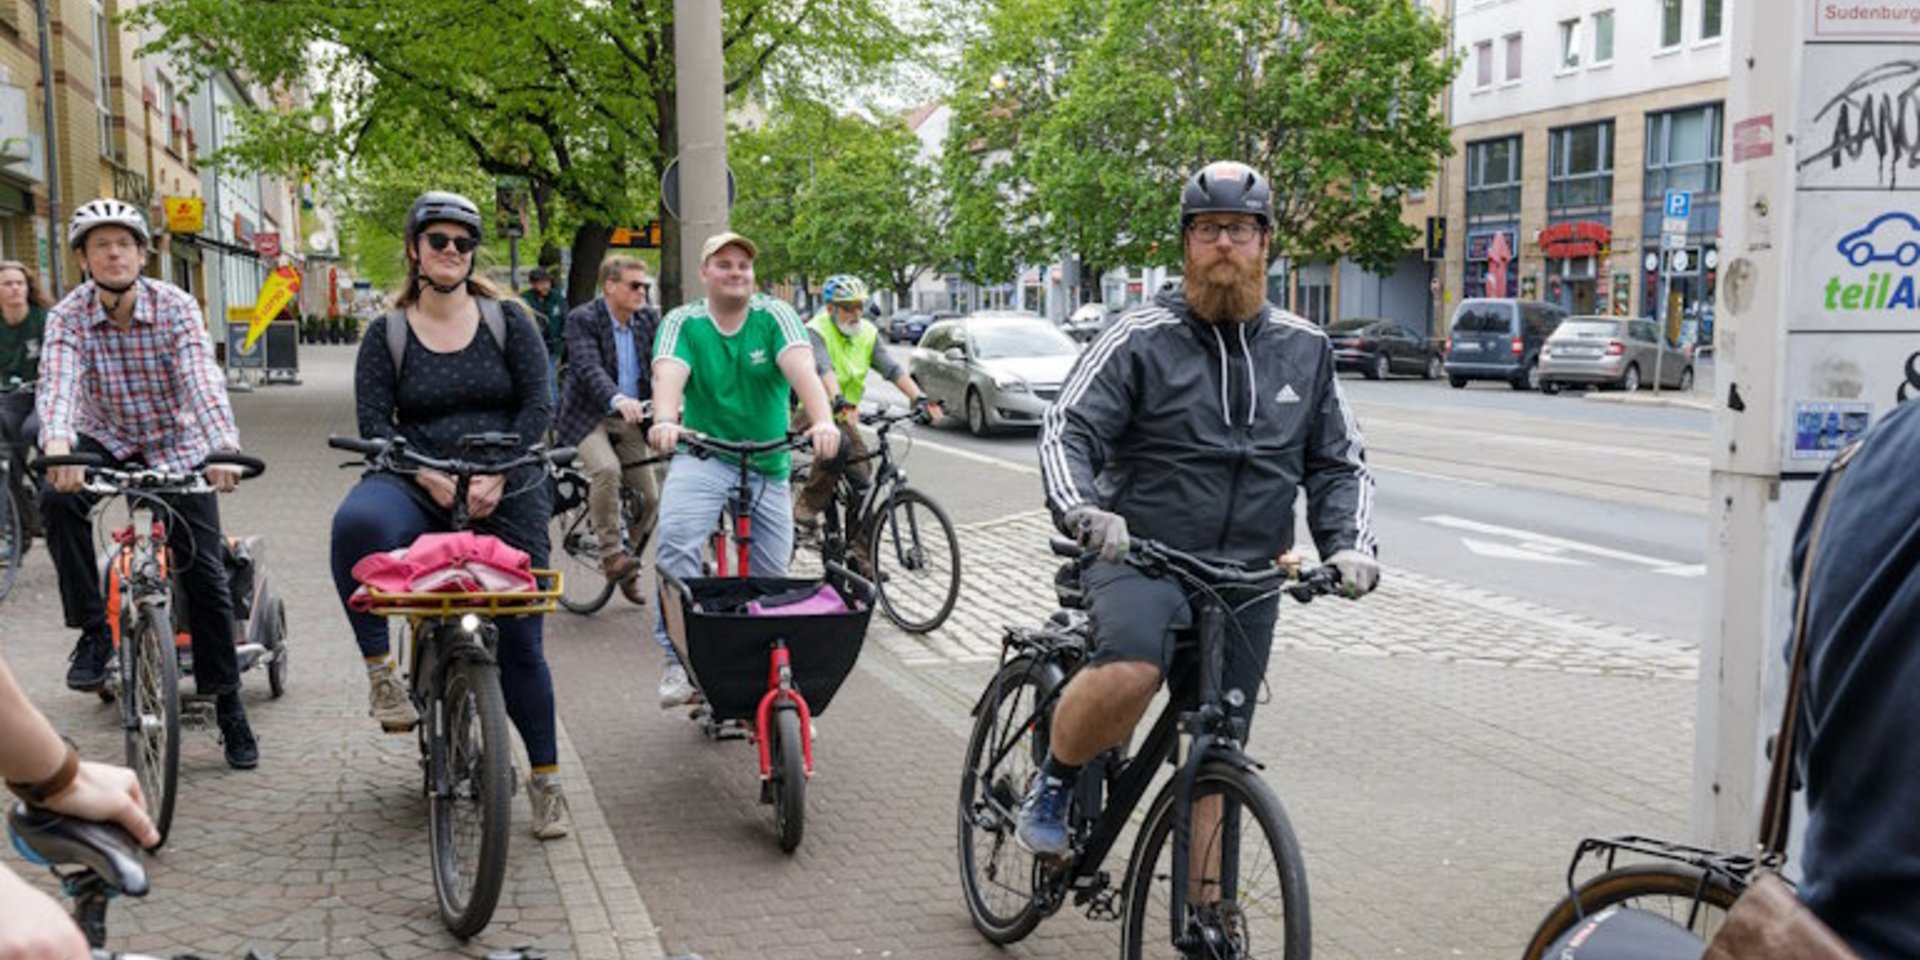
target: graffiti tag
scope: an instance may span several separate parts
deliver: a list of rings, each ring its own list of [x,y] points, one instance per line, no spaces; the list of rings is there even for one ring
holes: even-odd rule
[[[1816,142],[1826,146],[1798,162],[1798,168],[1803,171],[1823,165],[1832,170],[1871,164],[1876,185],[1890,189],[1898,187],[1901,174],[1920,170],[1920,61],[1903,60],[1884,63],[1859,74],[1815,113]]]

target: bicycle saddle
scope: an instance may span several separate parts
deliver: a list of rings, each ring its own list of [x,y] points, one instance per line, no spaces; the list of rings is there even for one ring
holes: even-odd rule
[[[80,820],[15,803],[8,815],[8,828],[16,848],[28,861],[49,866],[78,866],[93,871],[115,890],[130,896],[145,896],[149,889],[148,879],[138,844],[130,834],[116,824]]]

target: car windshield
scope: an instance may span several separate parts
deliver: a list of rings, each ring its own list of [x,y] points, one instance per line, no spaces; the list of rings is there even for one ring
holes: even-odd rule
[[[1557,329],[1554,335],[1554,339],[1572,339],[1581,338],[1612,337],[1620,334],[1620,322],[1611,320],[1586,320],[1574,319],[1563,322]]]
[[[1506,333],[1512,329],[1512,310],[1505,306],[1487,305],[1463,307],[1456,318],[1453,329],[1457,332],[1474,333]]]
[[[977,326],[970,330],[980,359],[1026,357],[1069,356],[1076,354],[1079,348],[1074,341],[1052,326],[1043,322],[1027,323],[1003,323]]]
[[[1333,335],[1348,334],[1356,334],[1364,331],[1373,326],[1377,321],[1370,319],[1347,319],[1332,324],[1328,329],[1328,333]]]

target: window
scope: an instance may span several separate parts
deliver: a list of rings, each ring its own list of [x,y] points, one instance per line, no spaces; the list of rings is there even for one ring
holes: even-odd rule
[[[1583,208],[1597,208],[1602,212],[1611,206],[1611,190],[1613,175],[1613,122],[1607,121],[1557,129],[1550,132],[1548,202],[1550,220],[1557,214],[1578,212]]]
[[[1684,0],[1662,0],[1661,34],[1660,47],[1666,49],[1679,46],[1682,41],[1682,32]]]
[[[1720,106],[1715,104],[1648,115],[1645,197],[1658,206],[1667,190],[1683,190],[1698,193],[1718,194],[1722,139]]]
[[[1481,41],[1475,45],[1476,87],[1483,88],[1491,86],[1493,80],[1492,41]]]
[[[184,129],[186,122],[184,104],[179,100],[173,81],[161,75],[158,79],[159,106],[164,115],[163,121],[166,125],[166,134],[164,140],[167,149],[177,156],[184,155],[185,138]]]
[[[117,159],[119,155],[115,145],[113,114],[111,103],[112,61],[107,15],[99,0],[95,0],[92,7],[94,59],[96,68],[95,84],[96,104],[99,114],[99,130],[100,152],[105,157]]]
[[[1506,219],[1518,214],[1521,182],[1520,163],[1520,138],[1516,136],[1468,144],[1467,152],[1467,215],[1469,220],[1490,217]]]
[[[1723,32],[1723,0],[1703,0],[1702,9],[1700,37],[1702,41],[1719,38]]]
[[[1559,22],[1559,69],[1563,71],[1575,70],[1580,65],[1580,19],[1572,19]]]
[[[1604,10],[1593,13],[1593,61],[1595,65],[1610,63],[1613,58],[1614,34],[1614,14],[1612,10]]]
[[[1522,36],[1518,34],[1512,34],[1505,37],[1505,71],[1504,78],[1505,82],[1515,82],[1521,79],[1522,71]]]

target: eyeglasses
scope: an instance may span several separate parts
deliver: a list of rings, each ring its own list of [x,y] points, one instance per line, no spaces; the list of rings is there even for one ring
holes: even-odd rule
[[[625,281],[624,284],[631,292],[640,292],[648,287],[647,281]]]
[[[469,236],[458,236],[435,232],[424,233],[424,238],[432,249],[436,251],[444,251],[451,243],[457,252],[464,254],[471,253],[480,243],[479,239]]]
[[[1248,242],[1261,232],[1261,228],[1256,224],[1244,221],[1239,221],[1228,224],[1209,221],[1201,221],[1189,225],[1188,231],[1193,237],[1203,243],[1214,242],[1224,233],[1233,243],[1243,244]]]

